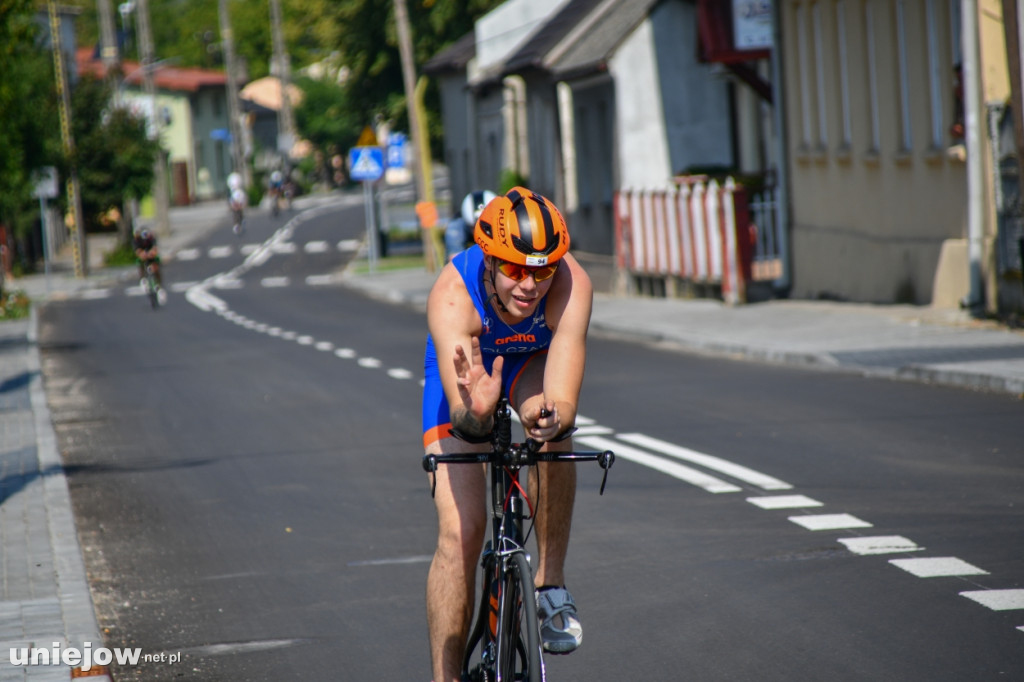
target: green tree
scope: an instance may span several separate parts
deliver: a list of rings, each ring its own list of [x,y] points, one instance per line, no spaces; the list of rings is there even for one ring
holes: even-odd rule
[[[148,137],[146,121],[123,108],[113,108],[110,88],[105,82],[90,78],[82,78],[73,92],[72,104],[74,113],[75,157],[81,188],[84,219],[87,231],[98,227],[102,216],[112,208],[118,208],[123,216],[126,198],[140,199],[150,193],[154,176],[153,168],[159,151],[158,142]]]
[[[304,93],[302,102],[295,110],[296,124],[301,136],[312,144],[319,154],[321,160],[328,160],[335,154],[344,153],[355,144],[365,122],[357,115],[353,113],[347,103],[345,89],[330,79],[319,79],[301,78],[297,83]],[[326,171],[322,164],[316,171],[321,175]]]
[[[38,204],[32,193],[34,185],[33,174],[44,166],[56,165],[61,153],[51,54],[38,46],[38,30],[32,19],[34,5],[28,0],[0,0],[0,117],[0,224],[12,228],[15,236],[24,237],[38,218]]]

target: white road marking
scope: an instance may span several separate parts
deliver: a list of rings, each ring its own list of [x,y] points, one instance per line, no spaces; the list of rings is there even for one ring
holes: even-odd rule
[[[200,255],[200,250],[197,248],[190,248],[186,249],[183,249],[174,254],[173,259],[183,261],[189,261],[198,259]]]
[[[388,370],[387,374],[391,377],[395,379],[404,380],[410,379],[414,376],[409,370],[398,368],[395,368]]]
[[[260,244],[251,243],[243,245],[240,249],[240,254],[247,256],[255,252],[260,248]]]
[[[937,558],[923,558],[893,559],[888,562],[918,577],[926,578],[933,577],[977,575],[988,575],[988,572],[955,557],[939,557]]]
[[[296,340],[298,344],[303,345],[312,345],[314,342],[314,338],[307,335],[302,335],[304,336],[299,336]]]
[[[586,436],[575,439],[588,447],[598,450],[611,450],[615,452],[616,456],[646,466],[701,488],[712,493],[739,492],[741,488],[686,466],[664,459],[600,436]]]
[[[102,289],[86,290],[81,293],[81,298],[89,300],[107,299],[111,294],[111,289]]]
[[[872,555],[892,553],[899,553],[924,550],[924,547],[919,546],[914,542],[902,536],[873,536],[871,537],[863,537],[839,539],[838,541],[844,545],[852,552],[859,555]]]
[[[589,426],[585,425],[583,426],[579,426],[573,434],[573,437],[578,437],[596,435],[605,435],[614,434],[614,430],[608,427],[596,426]],[[579,423],[579,419],[577,419],[577,423]]]
[[[345,359],[350,359],[355,358],[357,354],[353,349],[347,348],[337,348],[334,352],[337,357]]]
[[[191,281],[186,281],[182,282],[175,282],[170,284],[169,287],[172,292],[178,293],[186,291],[199,284],[199,282]]]
[[[789,517],[789,520],[811,531],[872,527],[872,524],[851,515],[845,514],[833,514],[798,516]]]
[[[792,485],[780,480],[745,467],[714,456],[702,453],[638,433],[619,434],[618,438],[642,447],[699,465],[756,486],[766,490],[775,490],[792,489]]]
[[[147,291],[142,289],[137,286],[133,286],[125,289],[124,294],[130,297],[136,297],[146,295]]]
[[[329,244],[325,241],[311,241],[306,243],[304,248],[305,252],[310,254],[317,253],[323,253],[329,251]]]
[[[230,257],[234,249],[230,246],[219,246],[217,247],[213,247],[208,250],[208,257],[215,259],[220,259]]]
[[[275,242],[271,244],[271,248],[274,253],[286,254],[290,254],[295,252],[297,248],[295,244],[291,242]]]
[[[227,289],[241,289],[244,285],[244,281],[227,276],[219,276],[213,281],[212,286],[218,289],[224,290]]]
[[[332,351],[334,347],[332,342],[323,341],[319,342],[315,345],[316,350],[324,352]]]
[[[375,358],[370,357],[366,357],[358,360],[358,364],[363,367],[370,368],[378,368],[382,365],[381,361]]]
[[[782,496],[752,497],[747,499],[748,502],[763,509],[769,510],[774,509],[788,509],[795,508],[818,507],[823,506],[823,503],[803,495],[784,495]]]
[[[319,286],[332,284],[334,281],[334,276],[330,274],[324,275],[311,275],[306,277],[305,281],[307,285],[314,286]]]
[[[275,288],[286,287],[290,282],[289,278],[284,276],[277,276],[273,277],[266,277],[261,280],[261,286],[268,288]]]
[[[297,336],[298,336],[296,332],[290,331],[285,331],[281,333],[280,337],[285,340],[295,340]]]
[[[993,610],[998,611],[1024,609],[1024,589],[1004,589],[1000,590],[984,590],[959,592],[959,594]]]
[[[337,247],[338,251],[347,252],[357,251],[361,244],[360,240],[354,239],[346,239],[338,242]]]

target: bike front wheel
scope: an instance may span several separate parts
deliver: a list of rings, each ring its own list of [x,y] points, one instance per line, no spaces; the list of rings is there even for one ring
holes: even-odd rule
[[[499,682],[543,682],[545,678],[532,572],[525,554],[518,551],[512,555],[504,577],[501,596],[500,623],[497,651],[497,678]]]

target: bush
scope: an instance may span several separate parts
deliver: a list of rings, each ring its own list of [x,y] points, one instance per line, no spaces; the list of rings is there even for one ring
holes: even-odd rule
[[[136,264],[136,258],[132,246],[122,245],[108,252],[104,256],[104,264],[109,267],[132,265]]]
[[[28,316],[30,311],[30,300],[26,294],[22,291],[18,290],[10,293],[6,292],[0,293],[0,320],[22,319]]]

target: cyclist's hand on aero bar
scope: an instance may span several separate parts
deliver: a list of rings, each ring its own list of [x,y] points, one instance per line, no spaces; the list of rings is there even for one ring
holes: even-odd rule
[[[491,374],[488,374],[484,366],[478,337],[472,337],[471,348],[471,355],[467,356],[464,347],[456,344],[454,358],[460,395],[466,408],[472,416],[482,422],[486,422],[493,412],[500,396],[502,380],[501,374],[504,358],[499,355],[494,361]]]
[[[523,406],[523,412],[521,416],[527,436],[540,442],[546,442],[558,435],[561,425],[556,404],[553,400],[545,399],[535,404],[531,403]]]

